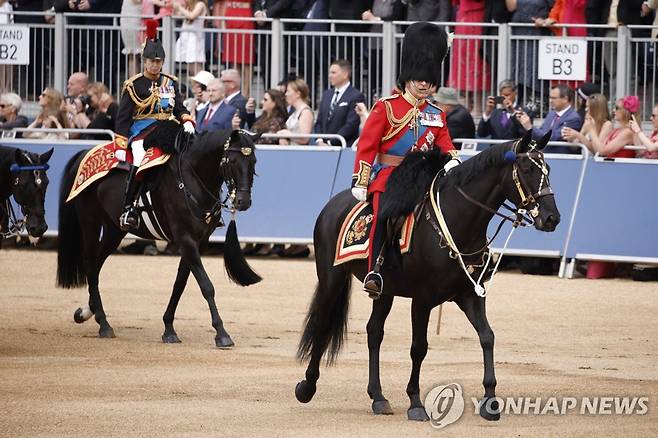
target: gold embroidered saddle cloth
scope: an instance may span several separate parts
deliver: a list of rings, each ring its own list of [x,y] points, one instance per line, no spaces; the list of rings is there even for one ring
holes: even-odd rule
[[[367,259],[369,255],[369,235],[373,220],[373,206],[368,202],[358,202],[348,214],[341,227],[338,237],[335,255],[334,266],[356,259]],[[409,252],[411,243],[411,240],[415,219],[412,212],[405,220],[402,227],[399,240],[400,248],[402,254]]]
[[[123,162],[132,163],[132,152],[112,142],[108,143],[98,145],[88,151],[80,163],[75,179],[67,200],[67,203],[74,198],[94,182],[104,177],[113,169],[117,167]],[[166,163],[171,156],[163,153],[162,150],[156,147],[151,147],[146,152],[137,172],[137,176],[146,170]]]

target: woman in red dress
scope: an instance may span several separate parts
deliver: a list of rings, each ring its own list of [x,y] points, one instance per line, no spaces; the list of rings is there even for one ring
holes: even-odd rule
[[[461,36],[466,34],[466,38],[455,38],[451,52],[451,60],[449,80],[449,86],[466,93],[466,107],[476,115],[479,115],[484,104],[482,91],[491,88],[491,74],[489,65],[480,57],[480,47],[483,40],[467,37],[471,35],[482,35],[482,27],[470,25],[462,26],[457,25],[455,29],[455,34]],[[455,21],[465,23],[479,23],[483,21],[485,10],[485,2],[481,0],[453,0],[453,5],[459,6]]]
[[[217,27],[227,30],[219,36],[224,42],[217,47],[222,47],[221,54],[222,63],[228,68],[234,68],[241,72],[242,91],[245,96],[249,96],[251,81],[251,66],[253,62],[254,50],[253,31],[255,27],[254,21],[244,20],[222,20]],[[218,0],[213,3],[213,15],[221,17],[230,17],[253,18],[253,0],[230,1],[224,0]]]

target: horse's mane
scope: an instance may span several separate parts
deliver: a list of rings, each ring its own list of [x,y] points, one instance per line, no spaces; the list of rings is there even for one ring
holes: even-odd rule
[[[387,182],[386,190],[381,200],[380,217],[385,218],[393,218],[405,216],[411,213],[414,209],[423,199],[436,175],[451,158],[449,154],[444,154],[437,150],[429,150],[431,151],[408,154],[403,161],[391,174]],[[438,179],[438,187],[441,188],[451,184],[461,186],[466,184],[491,167],[497,167],[506,163],[504,156],[505,152],[511,149],[511,142],[494,145],[451,170],[447,176]]]
[[[159,147],[164,153],[173,154],[193,145],[196,150],[209,150],[210,147],[220,142],[222,147],[230,131],[213,131],[201,133],[194,136],[194,140],[188,146],[187,141],[187,136],[182,133],[183,129],[182,125],[175,121],[166,120],[158,123],[156,127],[144,138],[144,148],[147,149],[153,146]],[[177,141],[183,142],[177,145]]]
[[[504,164],[508,164],[505,160],[505,153],[512,148],[513,142],[505,142],[507,143],[495,144],[469,159],[460,165],[451,170],[447,177],[439,180],[439,188],[452,184],[453,185],[462,186],[470,182],[476,177],[492,167],[497,167]]]
[[[421,202],[435,176],[451,158],[448,154],[443,154],[438,148],[425,152],[416,152],[407,155],[403,161],[391,174],[387,182],[386,190],[381,200],[380,217],[385,218],[394,218],[408,215]]]

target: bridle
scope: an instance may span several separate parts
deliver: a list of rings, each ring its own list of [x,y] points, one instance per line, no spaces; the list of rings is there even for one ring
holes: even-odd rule
[[[493,214],[502,218],[501,223],[498,227],[494,236],[490,241],[494,239],[500,230],[504,221],[512,222],[514,227],[523,226],[528,226],[534,224],[534,220],[539,214],[539,201],[542,197],[554,195],[548,176],[548,168],[544,159],[544,155],[537,147],[537,143],[533,139],[529,145],[529,151],[524,153],[517,152],[518,146],[522,139],[518,139],[510,151],[514,154],[514,160],[512,168],[512,179],[521,200],[520,205],[510,206],[505,202],[501,206],[509,211],[514,215],[505,215],[493,209],[470,196],[460,186],[455,189],[468,201]],[[525,156],[535,166],[540,169],[542,175],[536,192],[533,191],[523,174],[519,169],[518,159]]]
[[[176,149],[180,151],[178,162],[178,174],[177,176],[178,188],[183,191],[185,201],[189,210],[200,220],[208,224],[218,221],[218,226],[223,225],[221,214],[222,210],[228,211],[234,214],[235,211],[234,204],[237,192],[242,191],[250,193],[250,189],[239,189],[236,184],[234,172],[232,172],[232,163],[229,157],[229,151],[235,151],[235,149],[231,149],[230,143],[231,137],[227,138],[222,149],[219,169],[223,180],[227,188],[227,192],[222,201],[221,189],[218,197],[210,190],[206,186],[191,165],[186,166],[190,169],[193,178],[211,200],[213,205],[208,209],[203,209],[200,202],[188,188],[184,180],[182,168],[184,162],[187,163],[184,159],[184,155],[188,148],[190,138],[183,140],[180,131],[176,139]],[[253,152],[253,147],[243,147],[239,151],[245,156],[250,156]],[[240,134],[245,134],[247,131],[239,130]],[[189,204],[194,203],[196,208]],[[182,146],[183,141],[186,143]]]
[[[13,180],[11,187],[11,193],[16,201],[21,207],[23,218],[18,217],[9,198],[5,199],[5,210],[8,218],[9,226],[7,231],[0,232],[1,238],[9,238],[17,235],[24,231],[29,213],[28,209],[16,198],[16,190],[20,183],[20,177],[18,173],[28,171],[33,173],[35,184],[40,190],[42,183],[41,171],[46,172],[49,168],[49,164],[35,164],[28,154],[23,154],[24,158],[28,160],[30,164],[26,166],[22,166],[15,163],[10,166],[9,170]]]
[[[237,152],[235,147],[232,150],[230,143],[230,136],[224,144],[224,151],[220,163],[220,171],[226,184],[231,202],[234,202],[238,191],[241,192],[251,194],[251,188],[238,188],[235,179],[236,175],[235,175],[233,163],[230,160],[229,155],[229,151],[233,152]],[[253,154],[253,147],[241,146],[239,151],[243,156],[248,157]],[[248,131],[240,130],[238,131],[240,135],[246,135]]]

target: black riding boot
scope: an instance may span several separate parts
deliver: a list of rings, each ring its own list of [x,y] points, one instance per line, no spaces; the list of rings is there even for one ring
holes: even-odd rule
[[[368,293],[369,297],[373,299],[378,299],[383,291],[383,279],[380,272],[384,259],[384,245],[385,221],[377,220],[376,227],[373,237],[371,264],[369,267],[369,272],[364,279],[363,286],[363,290]]]
[[[135,202],[135,194],[139,191],[133,186],[137,185],[134,182],[135,177],[138,167],[132,165],[127,176],[124,198],[124,210],[119,220],[119,224],[122,231],[131,231],[136,230],[139,226],[139,214]]]

